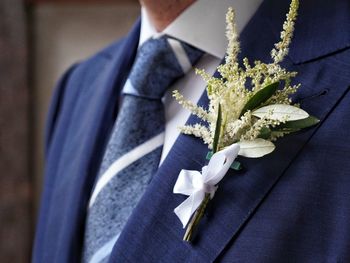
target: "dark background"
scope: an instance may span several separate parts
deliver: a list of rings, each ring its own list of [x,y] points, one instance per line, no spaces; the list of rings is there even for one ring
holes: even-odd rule
[[[29,262],[30,258],[39,197],[41,192],[43,163],[43,128],[53,84],[64,70],[71,63],[95,52],[112,40],[117,38],[126,33],[139,12],[138,0],[0,0],[0,225],[0,262]],[[105,18],[99,26],[92,28],[97,32],[89,32],[86,28],[101,18]],[[74,51],[84,43],[93,43],[78,54]],[[118,10],[123,9],[124,17],[118,14],[114,17],[110,10]],[[83,36],[90,33],[88,42]]]

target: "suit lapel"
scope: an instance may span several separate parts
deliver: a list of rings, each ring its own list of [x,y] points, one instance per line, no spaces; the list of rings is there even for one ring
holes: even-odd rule
[[[45,190],[43,198],[43,211],[45,217],[44,224],[40,225],[40,230],[45,237],[50,237],[50,243],[41,240],[43,261],[66,262],[78,262],[80,257],[86,210],[87,205],[105,144],[108,138],[107,134],[113,125],[117,109],[117,98],[133,62],[138,42],[140,22],[138,21],[128,37],[119,44],[116,54],[103,53],[77,68],[67,85],[71,88],[66,89],[65,98],[61,107],[54,134],[53,134],[47,160]],[[51,258],[54,254],[56,258]]]
[[[343,30],[349,28],[350,1],[336,1],[332,3],[329,1],[319,1],[309,0],[307,1],[301,1],[299,15],[296,25],[296,30],[289,54],[292,61],[296,64],[300,64],[329,56],[336,52],[350,47],[350,30]],[[279,32],[275,31],[276,36]],[[274,22],[271,20],[270,24]]]
[[[297,134],[288,136],[278,141],[276,149],[272,154],[260,159],[252,159],[240,158],[245,168],[244,172],[238,174],[231,170],[220,184],[219,188],[199,228],[192,244],[188,244],[182,241],[184,231],[173,210],[187,197],[171,193],[180,169],[200,170],[205,163],[207,148],[199,139],[184,135],[180,135],[170,152],[150,184],[145,194],[131,216],[113,251],[110,262],[119,262],[141,260],[149,262],[210,262],[215,260],[230,242],[233,242],[258,207],[298,155],[306,146],[310,139],[317,130],[319,126]],[[326,56],[340,49],[347,47],[347,37],[336,37],[327,41],[327,46],[318,50],[317,45],[313,39],[320,39],[322,32],[315,29],[322,18],[318,17],[321,11],[312,7],[316,7],[315,1],[309,1],[303,6],[304,2],[301,3],[300,17],[296,29],[296,41],[300,42],[292,46],[290,58],[286,59],[285,65],[288,69],[300,71],[296,81],[304,84],[295,99],[301,103],[304,109],[324,121],[348,89],[348,85],[339,84],[335,89],[329,90],[329,83],[337,81],[334,75],[319,74],[324,69],[320,66],[311,67],[302,63]],[[247,56],[251,60],[258,59],[269,62],[269,52],[278,38],[285,15],[288,10],[288,1],[280,1],[275,0],[264,2],[241,35],[242,57]],[[206,106],[209,101],[204,93],[198,104]],[[341,11],[342,21],[350,22],[348,15]],[[326,31],[338,23],[336,16],[328,28],[321,29]],[[192,116],[187,123],[195,123],[199,120]],[[311,46],[317,51],[305,52]],[[310,22],[314,31],[308,33],[309,27]],[[322,10],[327,10],[327,6],[322,6]],[[315,76],[319,76],[315,85]]]

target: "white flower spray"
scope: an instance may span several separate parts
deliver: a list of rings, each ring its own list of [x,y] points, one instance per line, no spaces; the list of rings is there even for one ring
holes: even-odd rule
[[[209,148],[213,149],[213,140],[216,129],[216,121],[218,117],[218,105],[221,104],[222,115],[221,130],[218,149],[221,149],[231,144],[244,140],[256,140],[260,135],[260,131],[265,128],[269,129],[277,126],[282,123],[286,122],[288,118],[277,120],[268,118],[273,114],[268,114],[262,118],[255,117],[250,110],[242,113],[247,103],[260,91],[269,85],[274,83],[278,83],[279,87],[283,86],[283,88],[278,89],[265,101],[258,106],[264,106],[274,104],[292,105],[290,96],[296,92],[301,84],[291,85],[291,79],[296,76],[297,72],[290,72],[283,68],[279,65],[288,53],[288,49],[293,35],[294,25],[297,15],[297,11],[299,4],[298,0],[292,0],[287,18],[283,25],[283,29],[280,41],[275,46],[271,52],[272,63],[264,63],[260,61],[254,61],[252,66],[247,58],[243,58],[243,67],[240,66],[237,60],[240,47],[235,21],[235,11],[230,7],[226,16],[227,29],[226,34],[228,42],[227,54],[225,58],[225,63],[219,66],[218,70],[221,76],[220,78],[212,77],[203,70],[196,70],[196,73],[200,75],[207,84],[207,94],[210,102],[207,110],[187,100],[176,90],[173,95],[178,102],[192,113],[208,123],[208,127],[198,124],[179,128],[182,133],[202,138]],[[272,141],[277,137],[273,132],[263,138]],[[288,132],[279,131],[279,138]]]
[[[285,135],[317,124],[320,120],[309,115],[289,98],[297,91],[301,84],[291,85],[292,79],[298,74],[282,68],[280,64],[287,55],[292,38],[299,4],[299,0],[292,0],[280,37],[280,41],[275,44],[271,52],[271,63],[266,63],[259,61],[249,62],[248,58],[244,58],[241,67],[238,61],[238,55],[240,48],[235,22],[235,14],[233,9],[229,8],[226,17],[227,28],[226,33],[228,40],[227,54],[224,63],[217,68],[221,76],[217,78],[210,75],[203,70],[196,69],[196,73],[200,75],[207,84],[206,90],[209,100],[208,110],[200,107],[184,98],[178,91],[174,91],[173,96],[186,109],[203,120],[202,124],[189,125],[179,128],[183,134],[192,135],[200,138],[207,144],[209,149],[214,153],[236,143],[240,145],[241,150],[238,154],[247,157],[256,158],[261,157],[272,152],[276,148],[272,142]],[[205,197],[188,224],[184,238],[185,241],[190,241],[196,227],[199,223],[210,199],[210,195],[206,193]],[[208,124],[203,126],[203,122]]]

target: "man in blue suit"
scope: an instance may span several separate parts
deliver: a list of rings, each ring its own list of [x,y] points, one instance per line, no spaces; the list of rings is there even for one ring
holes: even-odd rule
[[[204,106],[208,103],[203,84],[195,77],[192,69],[172,83],[162,98],[165,109],[165,127],[141,150],[120,161],[126,153],[122,153],[115,171],[130,167],[143,158],[140,167],[158,151],[159,168],[150,171],[151,177],[144,186],[134,181],[136,191],[128,191],[129,195],[137,193],[126,205],[128,213],[121,205],[120,211],[103,210],[106,203],[100,202],[100,208],[121,224],[98,232],[93,227],[104,227],[105,222],[94,226],[94,215],[103,217],[105,213],[94,213],[92,209],[105,188],[116,178],[114,172],[106,176],[109,151],[116,152],[119,148],[113,150],[113,134],[126,135],[114,129],[115,122],[127,111],[125,94],[141,93],[129,87],[135,86],[135,68],[144,43],[160,33],[181,41],[191,63],[214,74],[216,67],[224,56],[225,49],[224,30],[224,16],[229,5],[236,9],[241,45],[241,56],[269,62],[269,52],[278,39],[290,1],[270,0],[185,1],[165,1],[143,0],[142,20],[136,23],[129,35],[89,59],[70,68],[62,78],[53,97],[47,125],[46,148],[46,176],[33,256],[33,262],[283,262],[350,262],[350,93],[350,2],[346,0],[306,0],[301,2],[292,45],[283,66],[299,73],[295,81],[303,84],[294,99],[308,112],[321,120],[318,126],[281,139],[273,153],[261,159],[240,159],[247,171],[238,175],[232,170],[223,180],[191,244],[182,241],[183,229],[173,210],[184,200],[184,196],[171,194],[180,169],[200,170],[204,165],[207,148],[200,139],[178,134],[176,127],[186,122],[195,123],[196,119],[187,115],[170,97],[171,89],[178,89],[189,98]],[[179,59],[179,65],[183,68],[190,62]],[[105,243],[102,235],[112,236]],[[116,236],[113,229],[120,229]],[[138,113],[128,118],[137,118]],[[114,189],[125,189],[117,185]],[[117,199],[111,202],[121,203]]]

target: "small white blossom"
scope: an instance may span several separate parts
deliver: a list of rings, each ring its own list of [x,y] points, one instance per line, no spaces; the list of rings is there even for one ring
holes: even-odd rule
[[[275,64],[280,63],[288,53],[291,40],[293,36],[294,26],[297,15],[297,11],[299,6],[299,0],[292,0],[288,14],[286,16],[286,20],[283,25],[283,30],[280,35],[281,41],[275,44],[275,48],[271,51],[271,56]]]
[[[226,15],[226,22],[227,26],[226,35],[229,42],[228,44],[226,60],[226,64],[236,63],[238,52],[239,54],[240,46],[238,40],[238,36],[235,21],[235,14],[234,10],[230,7]]]
[[[258,108],[273,104],[282,104],[291,105],[292,103],[290,96],[296,92],[300,85],[291,85],[291,79],[296,76],[296,72],[290,72],[281,67],[280,63],[288,53],[288,49],[293,35],[295,21],[299,4],[298,0],[292,0],[288,14],[281,33],[281,41],[276,44],[271,52],[273,63],[264,63],[260,61],[249,62],[247,58],[243,59],[243,68],[237,60],[240,47],[235,21],[235,14],[233,9],[229,8],[226,17],[227,28],[226,35],[228,39],[228,46],[224,64],[219,66],[218,71],[221,77],[214,77],[203,70],[197,69],[196,73],[201,76],[207,85],[207,92],[209,100],[208,111],[202,108],[189,101],[185,100],[178,91],[174,91],[173,95],[178,102],[192,113],[208,123],[208,127],[197,124],[193,126],[185,126],[179,129],[183,134],[190,134],[201,138],[212,148],[218,116],[219,104],[221,107],[221,121],[219,141],[218,144],[220,149],[242,140],[247,141],[253,141],[260,137],[262,129],[271,132],[264,136],[269,140],[274,140],[286,134],[286,132],[276,132],[273,128],[289,120],[287,116],[277,121],[270,118],[272,113],[264,115],[262,118],[254,117],[250,110],[242,112],[249,101],[261,90],[273,83],[279,83],[279,89],[268,99],[262,103]]]
[[[187,125],[180,127],[179,128],[181,133],[189,135],[193,135],[197,137],[202,138],[207,145],[208,143],[209,148],[212,148],[212,139],[211,134],[208,128],[199,124],[194,124],[196,125]]]
[[[206,121],[210,120],[209,119],[209,116],[206,110],[205,111],[202,107],[198,106],[190,101],[186,100],[176,89],[173,93],[173,97],[177,100],[180,105],[187,109],[193,114]]]

